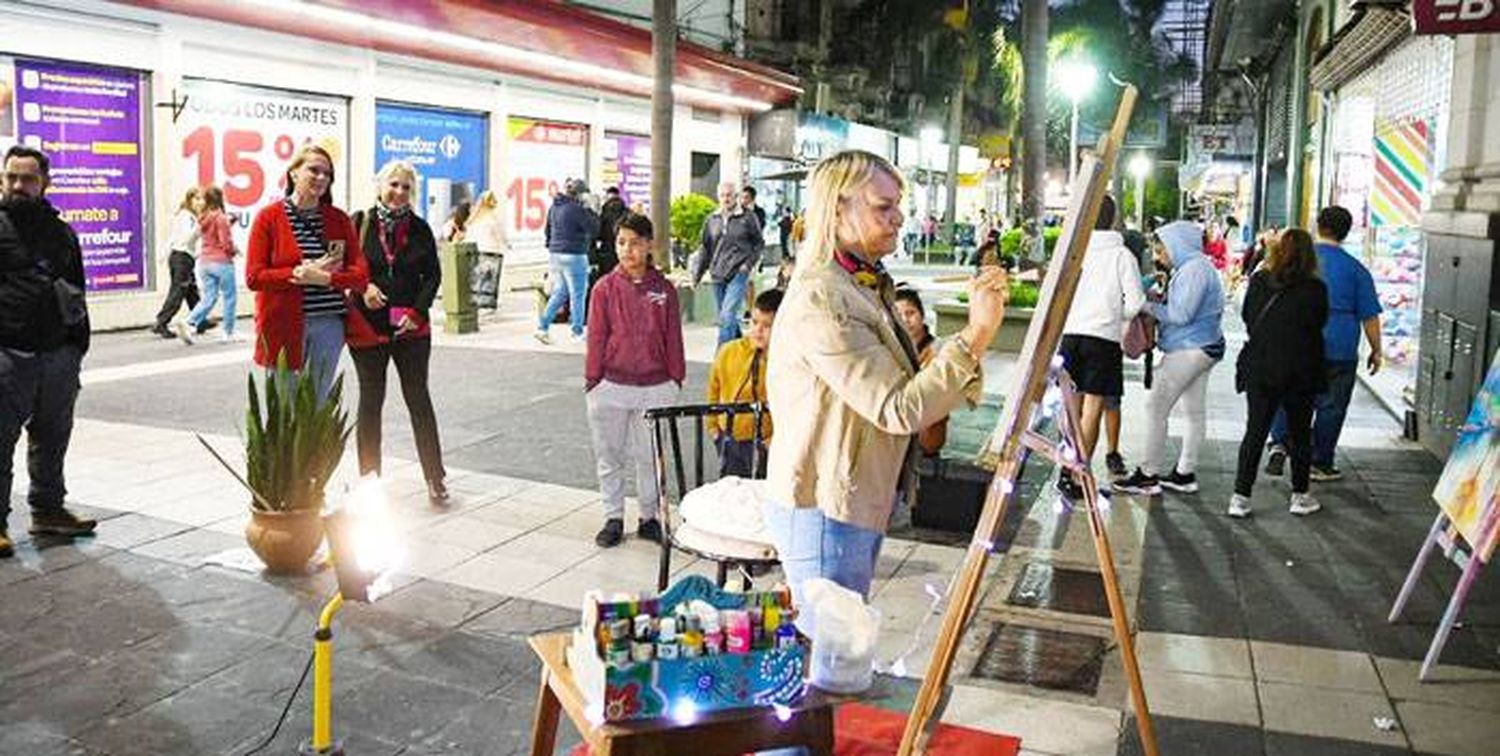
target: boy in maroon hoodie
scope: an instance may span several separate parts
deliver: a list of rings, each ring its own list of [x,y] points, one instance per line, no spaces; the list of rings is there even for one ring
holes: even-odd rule
[[[660,543],[663,531],[656,517],[659,498],[644,410],[673,404],[685,377],[685,361],[678,299],[674,285],[651,265],[652,223],[644,216],[631,213],[619,220],[615,239],[619,266],[599,280],[589,301],[585,385],[588,414],[606,518],[605,526],[595,537],[600,548],[618,545],[624,536],[624,495],[627,465],[634,460],[640,512],[637,536]]]

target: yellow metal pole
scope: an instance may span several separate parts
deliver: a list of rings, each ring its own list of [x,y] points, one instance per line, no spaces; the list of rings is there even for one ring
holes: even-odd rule
[[[331,625],[334,616],[343,605],[343,595],[337,592],[323,609],[315,635],[313,705],[313,734],[311,744],[314,752],[320,754],[328,753],[333,745],[331,708],[332,690],[332,638]]]

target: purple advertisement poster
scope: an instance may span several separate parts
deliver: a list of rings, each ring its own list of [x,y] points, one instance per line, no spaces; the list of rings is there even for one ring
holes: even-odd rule
[[[82,249],[87,288],[91,291],[140,289],[145,286],[148,260],[144,246],[143,165],[141,107],[142,75],[131,71],[17,59],[14,65],[17,140],[45,151],[51,159],[49,199],[78,234]]]
[[[651,176],[651,143],[649,137],[607,131],[605,137],[604,188],[613,185],[619,186],[622,199],[628,207],[639,201],[649,209]]]

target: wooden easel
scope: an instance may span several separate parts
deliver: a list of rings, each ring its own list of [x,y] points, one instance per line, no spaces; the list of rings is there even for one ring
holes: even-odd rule
[[[1036,309],[1045,316],[1033,318],[1020,358],[1017,381],[1006,402],[995,437],[984,458],[995,466],[995,473],[976,532],[966,554],[936,642],[933,657],[911,711],[898,753],[907,756],[924,752],[930,724],[938,712],[962,636],[977,603],[985,568],[1022,468],[1026,450],[1039,448],[1051,455],[1056,447],[1030,431],[1034,412],[1046,393],[1049,381],[1062,375],[1052,364],[1077,287],[1086,249],[1138,95],[1134,87],[1126,84],[1111,131],[1102,138],[1094,155],[1084,160],[1072,188],[1072,198],[1057,247],[1061,252],[1049,267]],[[1113,623],[1130,687],[1141,742],[1146,756],[1158,756],[1158,747],[1135,654],[1133,640],[1103,520],[1098,510],[1098,489],[1091,473],[1081,464],[1065,459],[1061,460],[1085,489],[1085,503]],[[1078,427],[1071,407],[1063,424],[1065,433]]]

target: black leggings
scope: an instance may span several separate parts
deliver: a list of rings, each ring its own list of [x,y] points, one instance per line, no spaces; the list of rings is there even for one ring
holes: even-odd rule
[[[185,251],[172,250],[168,259],[170,279],[168,291],[164,302],[156,317],[157,329],[163,329],[176,314],[185,301],[189,312],[198,305],[200,295],[196,282],[194,258]]]
[[[1296,493],[1308,492],[1311,457],[1311,427],[1314,395],[1301,393],[1282,393],[1251,385],[1246,392],[1248,411],[1247,424],[1239,451],[1234,492],[1249,498],[1256,478],[1263,448],[1278,409],[1285,409],[1288,425],[1288,442],[1292,473],[1292,490]]]
[[[362,475],[381,472],[382,409],[385,397],[388,364],[394,361],[412,424],[415,443],[425,479],[430,482],[443,480],[445,476],[436,419],[428,387],[428,370],[431,351],[431,337],[397,341],[368,348],[349,349],[355,365],[360,387],[357,426],[357,440],[360,471]]]

